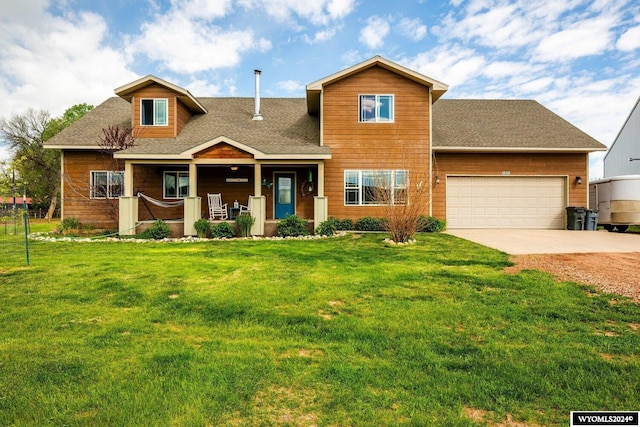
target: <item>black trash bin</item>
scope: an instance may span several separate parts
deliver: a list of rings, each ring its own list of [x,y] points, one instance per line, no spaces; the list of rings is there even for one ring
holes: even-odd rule
[[[597,230],[597,225],[598,221],[599,213],[598,211],[591,210],[587,210],[585,215],[584,230],[594,231]]]
[[[582,207],[566,207],[567,215],[567,230],[583,230],[585,222],[586,208]]]

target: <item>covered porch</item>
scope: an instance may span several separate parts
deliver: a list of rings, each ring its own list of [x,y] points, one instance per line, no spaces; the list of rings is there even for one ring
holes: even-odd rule
[[[160,219],[166,220],[172,224],[172,234],[186,236],[196,236],[194,223],[201,218],[219,222],[223,217],[210,217],[208,194],[220,194],[226,209],[226,221],[234,221],[239,212],[239,205],[250,207],[250,213],[256,220],[250,232],[254,236],[275,235],[275,224],[281,219],[294,214],[310,222],[315,227],[327,218],[327,199],[324,195],[324,159],[306,160],[257,160],[253,158],[206,159],[195,157],[188,160],[125,160],[124,194],[119,201],[119,231],[121,235],[134,235],[139,224]]]

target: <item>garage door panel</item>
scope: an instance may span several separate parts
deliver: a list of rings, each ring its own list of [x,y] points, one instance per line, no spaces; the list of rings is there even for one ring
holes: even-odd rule
[[[565,189],[565,178],[559,177],[447,177],[447,220],[449,228],[530,228],[559,229],[563,228],[566,202]]]

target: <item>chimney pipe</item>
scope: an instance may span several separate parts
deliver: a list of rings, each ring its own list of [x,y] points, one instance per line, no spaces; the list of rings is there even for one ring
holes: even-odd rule
[[[260,80],[261,70],[254,70],[255,78],[255,108],[253,118],[253,120],[263,120],[260,110]]]

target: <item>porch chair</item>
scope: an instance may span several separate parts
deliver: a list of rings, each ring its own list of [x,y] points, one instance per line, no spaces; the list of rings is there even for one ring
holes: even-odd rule
[[[251,214],[251,197],[249,197],[248,200],[247,205],[240,205],[240,209],[239,214],[241,214],[246,213]]]
[[[223,204],[222,201],[221,193],[207,193],[209,208],[209,220],[213,221],[218,217],[222,220],[226,220],[228,217],[228,204],[226,203]]]

